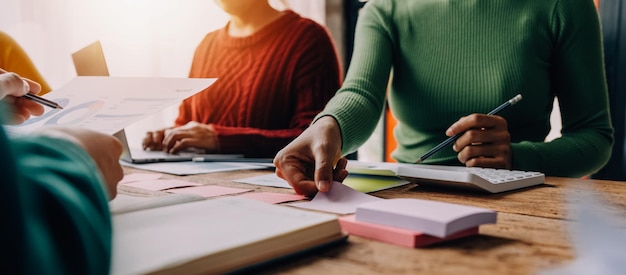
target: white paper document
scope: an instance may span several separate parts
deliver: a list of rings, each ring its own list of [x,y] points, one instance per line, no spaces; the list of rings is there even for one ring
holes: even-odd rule
[[[176,175],[182,176],[187,175],[201,174],[218,172],[242,170],[247,170],[264,169],[267,167],[244,163],[222,162],[192,162],[188,161],[182,162],[164,162],[140,164],[134,164],[123,161],[119,161],[121,165],[135,168],[145,170]]]
[[[291,186],[284,180],[280,178],[274,173],[270,174],[259,176],[250,177],[241,179],[233,180],[235,182],[250,184],[256,185],[276,187],[285,188],[291,188]]]
[[[112,135],[135,122],[175,104],[209,87],[217,79],[211,78],[165,78],[143,77],[77,77],[61,87],[43,96],[41,96],[60,104],[64,109],[52,109],[45,106],[45,113],[41,116],[32,118],[17,126],[6,126],[5,128],[9,134],[14,135],[26,134],[44,126],[68,126],[85,128]]]
[[[119,214],[141,210],[178,204],[195,201],[204,200],[205,198],[201,196],[190,194],[169,194],[165,196],[157,197],[142,197],[123,194],[118,194],[115,198],[109,202],[109,209],[112,214]]]

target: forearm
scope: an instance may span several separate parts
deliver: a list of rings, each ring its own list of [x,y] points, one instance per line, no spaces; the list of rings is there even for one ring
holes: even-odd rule
[[[586,132],[565,135],[550,142],[523,142],[512,144],[513,169],[517,170],[534,171],[541,171],[550,176],[579,177],[592,174],[601,168],[607,162],[611,152],[612,138],[607,133]]]
[[[30,218],[25,221],[28,229],[27,240],[36,240],[30,250],[36,252],[31,255],[34,261],[47,263],[50,265],[30,266],[38,273],[56,270],[65,273],[90,274],[108,274],[111,255],[111,225],[108,201],[101,176],[97,173],[98,169],[83,149],[68,141],[52,138],[31,137],[21,139],[13,144],[20,176],[26,195],[30,200],[24,213]]]
[[[551,79],[551,90],[557,95],[562,121],[562,136],[550,142],[520,142],[512,145],[514,169],[540,171],[552,176],[578,177],[591,174],[600,169],[609,159],[613,143],[613,129],[610,121],[607,89],[605,81],[600,27],[596,9],[590,1],[580,0],[576,1],[561,2],[557,5],[554,19],[556,31],[560,34],[556,43],[554,52]]]
[[[388,31],[391,28],[381,21],[381,16],[376,13],[381,12],[370,6],[364,10],[357,25],[355,39],[355,47],[349,70],[344,83],[342,87],[326,106],[324,110],[315,119],[328,115],[336,119],[341,129],[343,143],[342,150],[343,155],[356,151],[370,136],[377,124],[384,105],[391,67],[393,58],[392,54],[393,48]]]

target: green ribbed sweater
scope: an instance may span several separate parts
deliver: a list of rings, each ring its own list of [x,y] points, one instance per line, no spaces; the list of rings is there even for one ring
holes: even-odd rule
[[[445,139],[445,130],[461,117],[473,113],[486,113],[519,93],[524,97],[522,101],[500,113],[507,121],[512,140],[512,169],[540,171],[548,175],[576,177],[589,174],[601,168],[609,158],[613,141],[613,129],[610,121],[600,28],[597,12],[591,0],[372,0],[365,5],[357,24],[353,58],[343,86],[318,117],[329,115],[335,117],[341,128],[343,154],[357,150],[373,132],[384,105],[389,76],[392,75],[388,97],[390,109],[399,122],[393,133],[399,146],[391,155],[400,162],[411,162]],[[559,99],[562,122],[562,137],[549,142],[543,142],[550,129],[550,115],[555,95]],[[434,164],[461,165],[450,145],[424,162]]]

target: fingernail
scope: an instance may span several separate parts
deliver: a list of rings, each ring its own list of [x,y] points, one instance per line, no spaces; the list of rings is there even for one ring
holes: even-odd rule
[[[317,187],[319,191],[325,192],[329,190],[330,188],[330,182],[328,181],[318,181]]]
[[[23,88],[25,92],[26,93],[30,92],[30,86],[27,81],[23,80]]]
[[[452,134],[452,128],[448,128],[445,133],[446,135],[451,136]]]

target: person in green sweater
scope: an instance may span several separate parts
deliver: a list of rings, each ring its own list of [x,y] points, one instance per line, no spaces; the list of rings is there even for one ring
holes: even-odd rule
[[[5,238],[3,242],[3,255],[0,259],[1,270],[14,274],[108,274],[110,269],[112,228],[108,200],[115,197],[117,184],[123,178],[123,171],[119,163],[122,147],[115,137],[87,130],[64,127],[49,127],[28,136],[8,137],[0,125],[0,170],[3,178],[0,188],[4,197],[0,202],[0,210],[3,214],[3,225],[0,231]],[[19,97],[29,92],[38,93],[42,86],[16,74],[0,70],[0,118],[3,123],[16,123],[35,115],[43,113],[43,108]],[[22,116],[18,120],[13,116]]]
[[[309,128],[277,154],[274,160],[277,175],[287,180],[297,193],[311,195],[318,191],[327,191],[332,181],[346,177],[345,160],[335,163],[341,156],[357,150],[374,130],[386,99],[399,124],[393,131],[399,147],[391,154],[398,162],[413,163],[426,152],[450,136],[463,133],[455,143],[425,160],[423,164],[458,165],[538,171],[550,176],[578,177],[594,173],[608,161],[613,143],[613,129],[610,119],[598,14],[591,0],[457,1],[371,0],[362,9],[356,28],[354,53],[344,84]],[[549,142],[544,141],[550,129],[550,116],[554,98],[558,98],[562,122],[561,137]],[[484,114],[520,93],[524,100],[496,115]]]

